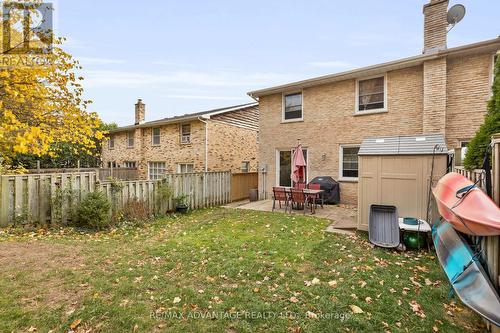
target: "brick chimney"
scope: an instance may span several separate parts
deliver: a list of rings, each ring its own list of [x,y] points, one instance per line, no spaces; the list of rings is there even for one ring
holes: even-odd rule
[[[138,99],[137,103],[135,105],[135,123],[136,125],[144,123],[145,119],[145,105],[142,101],[142,99]]]
[[[424,15],[424,46],[423,53],[425,54],[434,53],[446,49],[447,45],[447,26],[448,28],[447,18],[448,0],[430,0],[429,4],[424,5],[423,11]]]
[[[423,65],[423,122],[422,126],[424,134],[439,133],[446,135],[447,82],[447,60],[445,56],[434,59],[425,61]],[[423,13],[425,18],[424,25],[424,54],[433,54],[446,49],[447,31],[447,14],[448,0],[431,0],[428,4],[424,5]]]

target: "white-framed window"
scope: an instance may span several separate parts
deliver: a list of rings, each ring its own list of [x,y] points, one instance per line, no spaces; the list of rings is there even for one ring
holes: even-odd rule
[[[191,124],[181,124],[180,127],[180,133],[181,143],[183,144],[187,144],[191,142]]]
[[[241,172],[246,173],[248,173],[250,168],[250,162],[246,161],[242,161],[241,168]]]
[[[134,131],[131,131],[127,132],[127,146],[130,148],[134,147],[134,135],[135,135]]]
[[[154,128],[152,128],[152,145],[160,145],[160,128],[158,127]]]
[[[136,168],[136,161],[125,161],[124,163],[124,167],[127,168]]]
[[[116,168],[117,166],[116,161],[108,161],[107,163],[107,167],[110,168]]]
[[[354,181],[358,180],[359,172],[358,154],[360,147],[359,145],[341,145],[339,152],[339,180],[350,180]]]
[[[194,167],[192,163],[179,163],[178,166],[178,173],[189,173],[193,172],[193,167]]]
[[[356,80],[356,104],[355,114],[366,114],[374,112],[380,112],[387,111],[387,75],[379,76]]]
[[[292,158],[294,150],[288,149],[278,149],[276,152],[276,186],[283,186],[288,187],[292,186],[291,182],[292,162]],[[306,183],[308,182],[308,171],[309,165],[308,160],[308,149],[303,147],[303,153],[306,164],[304,172],[304,177],[299,181]]]
[[[298,121],[303,120],[303,103],[302,92],[294,92],[296,93],[284,94],[283,97],[283,108],[282,121],[285,122]]]
[[[115,138],[114,134],[110,134],[109,136],[108,147],[110,149],[114,149],[115,145]]]
[[[161,179],[166,172],[166,163],[164,162],[149,162],[148,169],[148,171],[149,179],[153,180],[157,179]]]

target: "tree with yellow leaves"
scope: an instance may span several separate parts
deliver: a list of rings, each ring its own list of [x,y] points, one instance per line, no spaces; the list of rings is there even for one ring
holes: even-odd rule
[[[36,54],[10,55],[8,50],[4,50],[1,56],[0,71],[0,156],[4,163],[10,163],[18,154],[28,154],[36,156],[58,156],[60,143],[66,143],[75,147],[79,152],[90,153],[96,146],[96,141],[103,140],[104,132],[100,129],[102,124],[97,114],[86,111],[90,101],[83,99],[82,77],[77,77],[75,72],[81,68],[78,62],[69,54],[62,50],[61,46],[64,39],[58,37],[53,46],[51,52],[42,55]],[[32,61],[43,57],[43,63]],[[24,59],[24,61],[13,62],[12,59]]]
[[[103,134],[99,129],[101,122],[97,114],[87,112],[87,107],[90,102],[82,99],[83,89],[80,82],[84,78],[76,77],[74,71],[79,68],[78,62],[60,48],[55,47],[52,54],[47,56],[49,65],[37,66],[23,66],[0,69],[0,153],[4,160],[8,162],[18,154],[31,154],[40,156],[48,154],[54,156],[58,154],[56,142],[62,142],[76,144],[86,151],[95,147],[94,137],[99,140],[103,138]]]

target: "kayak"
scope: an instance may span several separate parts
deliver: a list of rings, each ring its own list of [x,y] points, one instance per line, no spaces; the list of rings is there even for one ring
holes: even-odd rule
[[[444,221],[433,226],[432,236],[438,259],[450,282],[455,292],[464,304],[495,325],[500,326],[500,299],[486,272],[473,254],[467,243],[459,236],[450,223]]]
[[[491,236],[500,235],[500,208],[480,189],[475,186],[472,182],[462,175],[454,172],[451,172],[442,177],[432,191],[436,200],[438,209],[441,216],[452,224],[453,228],[463,233],[474,236]]]

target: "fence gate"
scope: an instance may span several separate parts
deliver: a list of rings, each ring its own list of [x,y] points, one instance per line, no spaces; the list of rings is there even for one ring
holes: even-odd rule
[[[250,173],[236,173],[232,174],[231,179],[231,201],[236,201],[245,199],[249,198],[249,190],[258,188],[258,172],[252,172]]]

